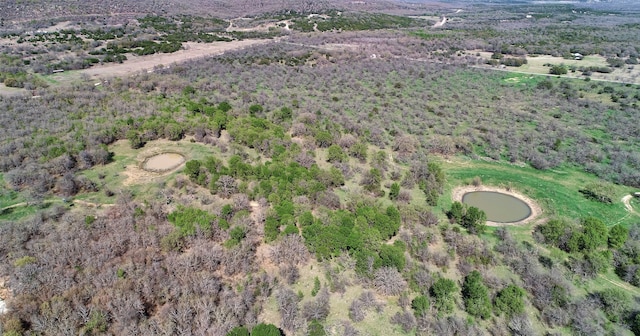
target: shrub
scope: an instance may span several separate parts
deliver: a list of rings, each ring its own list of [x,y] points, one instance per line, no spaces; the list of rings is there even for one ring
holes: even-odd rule
[[[629,232],[627,228],[619,224],[614,226],[609,230],[608,239],[608,246],[611,248],[618,248],[622,247],[628,238]]]
[[[588,251],[592,251],[601,246],[606,245],[608,236],[608,231],[606,225],[600,220],[596,218],[592,217],[587,217],[582,220],[583,230],[584,231],[583,238],[583,245],[584,249]]]
[[[462,219],[462,226],[464,227],[472,233],[477,234],[483,233],[486,228],[486,214],[481,210],[475,207],[469,207],[466,212]]]
[[[524,301],[523,299],[526,293],[523,289],[517,286],[513,285],[509,285],[503,289],[496,294],[495,305],[496,311],[501,313],[505,313],[509,317],[520,314],[524,313]]]
[[[250,336],[250,334],[247,328],[242,326],[238,326],[240,327],[235,327],[235,328],[228,332],[226,336]]]
[[[429,308],[430,304],[429,300],[426,296],[422,295],[420,295],[413,299],[411,303],[411,306],[413,310],[416,317],[422,317],[427,315],[428,313]]]
[[[566,66],[564,65],[553,65],[551,68],[549,73],[555,75],[563,75],[568,73],[568,70]]]
[[[179,206],[177,210],[168,215],[168,219],[179,231],[183,235],[193,235],[196,231],[196,225],[206,232],[210,231],[212,225],[217,217],[203,210],[190,207]]]
[[[625,317],[624,315],[629,309],[631,305],[631,299],[630,295],[626,292],[620,289],[614,288],[608,288],[598,293],[598,297],[599,297],[603,306],[603,310],[608,319],[613,322],[617,322]]]
[[[454,307],[454,295],[457,290],[457,287],[454,281],[449,279],[443,278],[439,278],[432,286],[430,290],[430,294],[434,299],[434,307],[438,310],[439,314],[447,314],[452,312]]]
[[[341,147],[335,144],[332,144],[328,149],[327,157],[327,161],[332,162],[342,162],[346,161],[347,157],[347,156],[343,151]]]
[[[275,325],[269,324],[260,323],[253,328],[251,332],[251,336],[281,336],[283,335],[279,328],[278,329]]]
[[[466,311],[471,315],[485,319],[489,318],[492,312],[491,302],[489,298],[487,287],[484,284],[481,276],[478,271],[474,270],[470,274],[466,276],[462,288],[462,294],[464,301]]]

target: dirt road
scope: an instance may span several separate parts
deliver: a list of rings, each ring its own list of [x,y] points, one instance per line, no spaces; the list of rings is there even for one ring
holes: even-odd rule
[[[633,196],[631,195],[627,195],[622,198],[622,201],[624,205],[626,210],[632,213],[638,214],[639,213],[635,211],[631,205],[630,202]]]
[[[435,23],[433,26],[435,28],[444,26],[447,21],[447,18],[444,16],[443,16],[441,21]]]
[[[156,54],[144,56],[130,56],[128,60],[121,64],[111,64],[95,66],[87,69],[79,71],[93,77],[110,77],[128,75],[141,71],[152,71],[155,66],[169,66],[173,64],[195,59],[222,54],[229,51],[241,49],[251,46],[268,43],[271,39],[248,39],[239,41],[225,42],[202,43],[188,42],[183,44],[184,49],[173,53],[165,54]]]

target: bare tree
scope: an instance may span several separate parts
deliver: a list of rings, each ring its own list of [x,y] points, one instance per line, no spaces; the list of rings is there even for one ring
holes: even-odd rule
[[[398,325],[406,332],[408,332],[412,330],[416,325],[416,319],[414,315],[410,312],[408,311],[402,311],[404,312],[399,312],[394,315],[391,319],[391,322]]]
[[[375,271],[374,278],[374,285],[382,294],[387,295],[399,295],[402,291],[406,289],[407,284],[400,273],[399,273],[395,267],[383,267]]]
[[[329,293],[326,287],[325,287],[320,290],[315,300],[306,303],[303,308],[303,314],[304,318],[308,321],[316,320],[320,321],[325,320],[329,313]]]
[[[298,298],[296,294],[289,288],[280,288],[276,293],[276,299],[281,317],[282,325],[285,329],[292,331],[296,331],[296,320],[298,316]]]
[[[219,195],[224,198],[228,198],[237,191],[237,184],[234,178],[227,175],[223,175],[215,182]]]
[[[271,250],[271,258],[276,264],[299,265],[304,265],[308,260],[310,255],[306,246],[302,238],[298,235],[287,235],[274,247]]]

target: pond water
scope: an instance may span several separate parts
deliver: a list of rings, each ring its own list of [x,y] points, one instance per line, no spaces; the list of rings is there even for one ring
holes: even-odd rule
[[[530,207],[523,201],[519,198],[502,193],[486,191],[476,191],[463,194],[462,202],[470,206],[476,207],[482,210],[486,213],[488,221],[503,223],[517,222],[530,216],[532,212]]]
[[[156,171],[162,171],[169,170],[175,168],[184,162],[185,158],[181,155],[176,153],[163,153],[149,158],[144,162],[143,169],[147,170]]]

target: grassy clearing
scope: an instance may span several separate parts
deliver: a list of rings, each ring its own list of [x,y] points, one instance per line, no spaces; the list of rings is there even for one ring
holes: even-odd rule
[[[597,55],[591,55],[585,56],[582,60],[568,59],[546,55],[531,55],[526,57],[528,63],[518,67],[507,67],[505,70],[515,73],[541,75],[549,75],[550,67],[544,64],[559,65],[563,64],[569,67],[574,66],[578,68],[583,67],[609,67],[605,57]],[[640,69],[624,67],[625,68],[612,68],[614,71],[610,73],[600,73],[594,72],[590,77],[595,80],[631,83],[640,84]],[[569,73],[561,77],[580,78],[585,78],[580,71],[573,72],[569,71]],[[492,53],[488,52],[479,51],[480,57],[486,60],[490,60]],[[488,64],[481,67],[491,67]]]
[[[25,201],[24,197],[19,193],[14,191],[7,188],[5,183],[3,174],[0,174],[0,209],[20,203]]]
[[[0,211],[0,221],[13,221],[21,219],[34,214],[40,209],[34,206],[20,206],[13,208],[8,208]]]
[[[457,186],[470,184],[474,177],[480,177],[483,184],[515,189],[527,195],[537,201],[542,208],[544,217],[564,217],[572,219],[577,219],[589,216],[599,218],[609,225],[621,224],[628,225],[640,221],[640,217],[633,215],[626,211],[620,199],[625,195],[630,193],[632,189],[628,187],[610,184],[615,191],[614,204],[604,204],[586,199],[579,190],[589,183],[602,182],[598,178],[575,169],[566,167],[542,171],[527,167],[520,167],[503,163],[477,161],[461,158],[454,158],[450,160],[443,160],[442,164],[448,179],[445,195],[450,195],[451,190]],[[450,207],[451,199],[444,196],[439,208],[443,211]]]
[[[102,187],[99,192],[80,194],[75,198],[95,203],[105,204],[114,203],[116,196],[106,196],[104,189],[108,189],[114,192],[127,188],[131,190],[135,195],[153,195],[162,188],[162,183],[175,177],[181,169],[181,167],[167,174],[161,174],[149,173],[139,168],[144,159],[159,153],[170,152],[176,152],[184,155],[186,160],[201,159],[210,155],[222,156],[217,148],[184,140],[173,142],[165,140],[152,141],[141,149],[132,149],[128,141],[122,140],[110,146],[109,150],[114,154],[113,161],[107,165],[95,167],[81,173]]]

